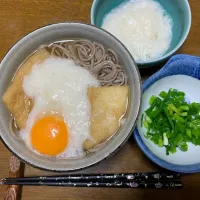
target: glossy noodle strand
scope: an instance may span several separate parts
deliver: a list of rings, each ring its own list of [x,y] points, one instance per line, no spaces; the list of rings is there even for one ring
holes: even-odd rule
[[[127,77],[122,67],[119,63],[118,58],[115,52],[111,49],[107,49],[107,50],[100,44],[86,40],[78,40],[74,41],[69,41],[50,44],[50,45],[45,48],[53,55],[57,56],[61,58],[68,58],[73,60],[78,64],[84,68],[88,69],[100,82],[102,86],[118,86],[127,84]]]

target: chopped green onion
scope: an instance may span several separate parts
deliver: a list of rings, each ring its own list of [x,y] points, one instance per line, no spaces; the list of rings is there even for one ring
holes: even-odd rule
[[[191,138],[192,137],[192,133],[190,129],[187,129],[186,132],[187,136]]]
[[[152,95],[150,99],[149,100],[149,105],[152,105],[153,103],[157,98],[156,96]]]
[[[162,98],[166,98],[168,94],[164,91],[163,91],[158,95]]]
[[[149,126],[147,121],[144,121],[144,127],[146,128],[150,127]]]
[[[144,114],[142,114],[141,119],[141,127],[143,127],[143,124]]]
[[[177,146],[182,142],[183,138],[183,137],[180,133],[174,138],[173,142],[175,146]]]
[[[180,113],[180,117],[181,115],[183,117],[188,115],[188,113],[187,112],[184,112]]]
[[[165,133],[163,133],[163,143],[166,147],[168,145],[168,141],[167,134]]]
[[[175,112],[174,117],[174,119],[178,121],[179,122],[183,122],[184,124],[185,120],[177,114]]]
[[[147,130],[145,137],[149,139],[153,142],[160,147],[166,147],[166,154],[168,155],[171,153],[176,153],[178,147],[183,152],[188,151],[188,141],[196,145],[200,145],[200,103],[192,103],[190,104],[185,101],[185,93],[175,89],[171,89],[167,92],[164,91],[160,92],[159,96],[157,97],[153,95],[149,100],[150,107],[145,111],[145,119],[142,114],[141,122]]]
[[[192,131],[192,135],[194,135],[196,137],[200,137],[200,128],[197,128]]]
[[[162,139],[160,138],[158,141],[158,145],[159,147],[163,147],[164,144]]]
[[[176,147],[172,147],[170,151],[172,154],[177,152]]]
[[[189,106],[180,106],[179,109],[180,113],[182,111],[188,111],[189,110]]]
[[[150,123],[152,123],[152,121],[146,114],[146,118],[145,116],[147,122]]]
[[[167,118],[169,122],[173,129],[174,129],[174,125],[170,116],[166,108],[164,108],[164,111]]]
[[[169,104],[168,106],[168,110],[171,110],[177,113],[178,115],[179,113],[178,109],[173,105],[175,104]]]
[[[179,147],[181,151],[185,152],[188,151],[188,146],[186,142],[183,142]]]
[[[193,137],[192,140],[192,141],[196,146],[199,145],[200,145],[200,138]]]

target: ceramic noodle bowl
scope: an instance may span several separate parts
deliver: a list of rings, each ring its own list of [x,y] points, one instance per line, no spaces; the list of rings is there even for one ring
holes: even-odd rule
[[[26,147],[23,141],[15,134],[11,131],[10,126],[11,116],[0,97],[0,135],[4,143],[8,148],[11,151],[24,161],[36,167],[47,170],[56,171],[69,171],[76,170],[91,166],[107,158],[115,153],[127,140],[132,133],[139,111],[141,98],[141,85],[139,72],[134,60],[122,43],[109,33],[93,26],[79,23],[62,23],[47,26],[37,30],[29,34],[15,44],[7,54],[3,60],[0,67],[0,96],[2,96],[8,87],[16,71],[22,62],[42,45],[47,45],[57,41],[80,39],[94,41],[101,44],[106,48],[113,49],[117,55],[120,63],[122,65],[125,72],[128,76],[128,81],[129,91],[127,112],[126,113],[124,123],[119,129],[113,137],[108,140],[106,144],[101,147],[98,151],[91,152],[80,158],[66,159],[57,159],[54,157],[45,157],[34,152]]]

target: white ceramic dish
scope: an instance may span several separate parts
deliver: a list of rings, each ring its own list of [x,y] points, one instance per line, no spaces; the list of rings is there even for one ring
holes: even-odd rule
[[[160,148],[156,145],[150,140],[145,138],[144,135],[146,133],[146,129],[143,127],[141,127],[141,119],[142,113],[144,113],[149,107],[149,103],[148,105],[149,100],[152,95],[158,96],[161,91],[166,91],[166,92],[171,88],[177,89],[181,91],[185,92],[187,100],[189,100],[189,102],[200,102],[200,94],[199,90],[200,86],[200,82],[199,80],[189,76],[183,75],[174,75],[172,76],[166,77],[156,82],[144,92],[142,99],[141,111],[140,112],[139,119],[137,123],[137,127],[140,135],[143,141],[146,145],[155,155],[164,160],[171,163],[175,164],[184,165],[188,165],[195,164],[200,162],[199,151],[200,153],[200,146],[196,146],[190,143],[188,143],[188,151],[186,152],[182,152],[181,150],[177,149],[177,153],[168,155],[166,155],[166,151],[165,147]]]

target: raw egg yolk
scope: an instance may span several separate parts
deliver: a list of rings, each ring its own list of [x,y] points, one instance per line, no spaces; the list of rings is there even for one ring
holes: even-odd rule
[[[44,155],[51,156],[55,156],[64,151],[68,143],[68,133],[67,126],[63,119],[53,116],[48,116],[43,118],[42,118],[37,121],[32,128],[31,133],[31,140],[33,148],[40,153]]]

